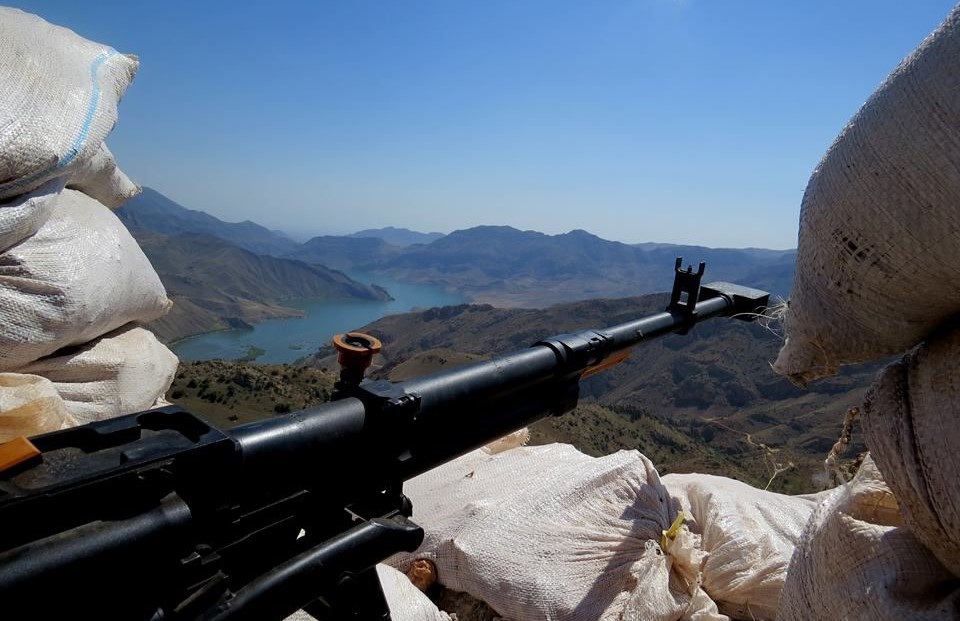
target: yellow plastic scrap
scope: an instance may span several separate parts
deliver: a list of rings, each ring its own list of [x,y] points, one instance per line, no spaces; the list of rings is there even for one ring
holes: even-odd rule
[[[40,455],[40,451],[28,440],[25,437],[21,436],[0,445],[0,472],[1,472]]]
[[[660,546],[665,552],[668,545],[668,542],[674,540],[679,532],[686,518],[684,513],[682,510],[678,512],[677,516],[671,525],[669,529],[662,531],[661,543]]]

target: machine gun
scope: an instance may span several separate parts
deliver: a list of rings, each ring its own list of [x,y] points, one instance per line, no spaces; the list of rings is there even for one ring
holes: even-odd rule
[[[686,332],[699,322],[718,315],[750,319],[767,304],[767,293],[727,283],[700,285],[704,264],[695,272],[677,259],[674,287],[667,311],[609,328],[555,336],[503,357],[401,382],[363,380],[364,371],[381,344],[367,335],[352,333],[334,338],[343,370],[331,403],[221,431],[177,406],[166,407],[0,444],[0,601],[5,619],[89,618],[124,621],[279,620],[302,608],[320,620],[391,618],[374,566],[399,551],[415,551],[424,532],[409,519],[413,509],[401,489],[404,481],[544,417],[572,411],[578,400],[580,378],[623,360],[627,349],[662,335]]]

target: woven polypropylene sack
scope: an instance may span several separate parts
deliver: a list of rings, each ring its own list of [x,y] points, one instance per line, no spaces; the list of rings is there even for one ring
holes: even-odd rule
[[[871,459],[867,458],[852,481],[834,491],[818,507],[808,523],[791,561],[782,594],[777,619],[781,621],[833,621],[837,619],[875,621],[954,619],[960,617],[960,586],[955,578],[902,522],[896,500]]]
[[[106,46],[86,40],[67,29],[50,24],[38,17],[12,8],[0,8],[0,201],[27,192],[50,179],[71,174],[71,170],[96,154],[116,122],[118,102],[136,73],[138,63],[135,58],[121,54]]]
[[[661,477],[663,484],[679,502],[688,519],[689,529],[702,537],[702,547],[706,555],[702,570],[702,588],[717,604],[721,612],[735,619],[775,619],[789,562],[806,524],[820,500],[820,496],[790,496],[761,490],[736,480],[704,474],[672,474]]]
[[[115,215],[107,208],[80,192],[64,190],[52,206],[48,219],[34,235],[0,254],[0,370],[16,370],[63,347],[86,343],[130,322],[147,322],[164,314],[170,305],[159,278],[133,238]]]
[[[450,616],[439,610],[427,596],[416,588],[404,574],[389,566],[380,564],[376,568],[391,614],[392,621],[451,621]],[[287,621],[314,621],[314,617],[300,611],[287,618]]]
[[[38,375],[49,379],[64,402],[67,409],[81,424],[145,410],[153,407],[169,388],[174,378],[178,364],[178,358],[155,338],[152,332],[142,328],[129,326],[84,345],[39,360],[22,367],[21,372]]]
[[[65,183],[65,178],[58,178],[44,184],[33,191],[4,202],[0,202],[0,254],[36,233],[49,217]]]
[[[118,208],[126,201],[139,193],[142,189],[130,180],[118,167],[108,147],[104,143],[96,153],[73,172],[67,187],[81,191],[108,207],[112,209]]]
[[[960,576],[960,462],[957,458],[960,439],[960,330],[955,329],[937,335],[882,372],[867,395],[862,419],[866,440],[875,461],[898,501],[903,518],[914,534],[955,576]]]
[[[0,373],[0,444],[19,436],[31,436],[57,430],[77,423],[69,415],[65,406],[51,382],[44,378],[32,375],[15,373]]]
[[[413,519],[425,529],[426,537],[418,552],[396,556],[389,562],[402,567],[416,557],[430,559],[436,564],[439,582],[448,588],[470,594],[512,621],[572,620],[725,619],[699,587],[699,537],[683,528],[665,550],[660,547],[661,537],[676,515],[676,508],[651,462],[634,450],[599,458],[590,457],[567,445],[554,445],[518,448],[499,453],[476,451],[409,481],[403,488],[414,504]]]
[[[773,367],[799,384],[836,372],[840,364],[859,362],[906,351],[947,318],[960,311],[960,264],[957,260],[960,235],[960,11],[958,6],[938,30],[892,73],[845,128],[812,175],[802,202],[796,276],[785,320],[787,340]]]

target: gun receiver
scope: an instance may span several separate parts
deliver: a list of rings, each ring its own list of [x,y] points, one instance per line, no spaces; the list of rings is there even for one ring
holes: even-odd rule
[[[703,271],[681,270],[678,258],[676,285],[667,311],[609,328],[554,336],[506,356],[397,383],[363,380],[364,349],[381,346],[373,337],[350,335],[341,339],[350,359],[331,403],[221,431],[175,405],[33,437],[38,454],[0,471],[0,601],[13,616],[53,618],[57,615],[129,620],[280,620],[302,607],[319,619],[390,619],[374,566],[397,552],[417,549],[424,532],[409,520],[413,509],[402,493],[402,482],[546,416],[563,414],[576,406],[581,378],[622,359],[627,350],[645,341],[688,329],[716,315],[750,319],[767,305],[768,293],[727,283],[699,286]]]

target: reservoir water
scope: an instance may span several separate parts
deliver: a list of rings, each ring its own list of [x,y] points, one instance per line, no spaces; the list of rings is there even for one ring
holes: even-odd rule
[[[258,324],[249,329],[230,330],[203,334],[174,343],[171,348],[181,360],[189,361],[213,359],[242,359],[252,354],[259,354],[254,360],[259,363],[287,363],[314,353],[320,346],[329,344],[334,334],[355,330],[383,316],[419,309],[458,304],[466,301],[463,296],[436,287],[404,283],[380,276],[354,273],[349,273],[352,279],[365,283],[374,283],[386,289],[394,299],[390,301],[352,300],[300,300],[283,302],[284,306],[300,309],[306,312],[305,317],[270,320]]]

